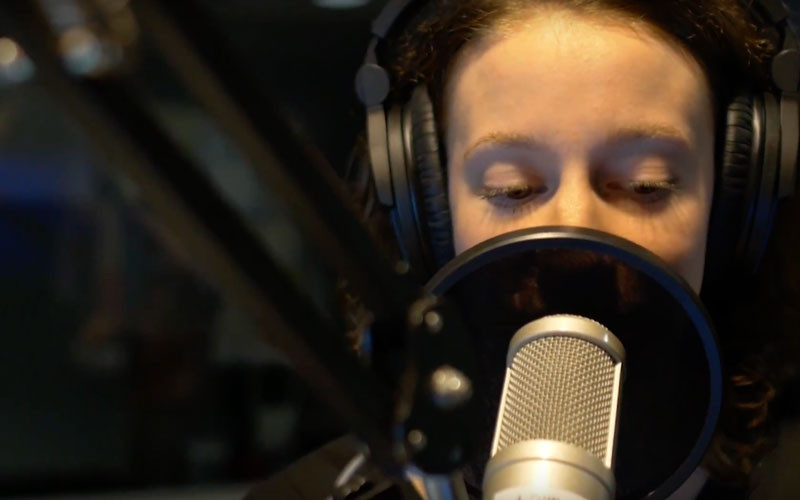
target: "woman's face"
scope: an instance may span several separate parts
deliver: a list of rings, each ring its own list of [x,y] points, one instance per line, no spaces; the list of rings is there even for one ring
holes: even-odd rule
[[[627,239],[652,251],[679,272],[698,293],[702,282],[707,231],[713,188],[713,114],[709,87],[701,67],[693,58],[649,31],[602,23],[565,12],[552,12],[545,15],[533,15],[501,33],[467,43],[451,67],[445,91],[445,126],[450,200],[456,253],[494,236],[517,229],[548,225],[580,226],[604,231]]]

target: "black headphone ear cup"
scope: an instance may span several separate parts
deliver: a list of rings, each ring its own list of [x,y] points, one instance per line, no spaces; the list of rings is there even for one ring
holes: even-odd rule
[[[739,95],[729,104],[726,114],[726,122],[720,132],[721,149],[718,153],[720,165],[714,195],[710,224],[706,264],[707,274],[713,279],[734,266],[741,265],[741,246],[749,233],[754,205],[755,182],[759,179],[760,165],[756,156],[759,138],[758,131],[754,129],[754,103],[752,95]]]
[[[414,184],[415,202],[421,227],[423,227],[436,268],[440,268],[454,256],[452,223],[450,214],[445,171],[443,164],[444,156],[440,150],[440,145],[432,102],[426,87],[418,86],[413,92],[410,101],[406,104],[410,123],[409,146],[412,163],[409,174]]]

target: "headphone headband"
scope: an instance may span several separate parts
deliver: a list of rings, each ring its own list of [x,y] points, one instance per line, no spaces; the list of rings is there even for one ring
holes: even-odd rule
[[[385,39],[393,26],[402,13],[406,11],[409,4],[418,0],[390,0],[381,12],[378,17],[373,20],[372,25],[372,34],[381,39]]]
[[[790,22],[788,10],[782,0],[739,0],[740,5],[749,11],[751,15],[763,23],[779,28],[782,39],[782,50],[773,57],[771,72],[772,82],[783,92],[797,92],[800,88],[800,44],[796,33]],[[356,77],[356,90],[363,104],[368,107],[383,101],[388,96],[389,86],[385,84],[390,80],[388,74],[380,65],[377,59],[377,45],[387,37],[403,15],[407,13],[412,4],[423,4],[426,0],[390,0],[371,24],[371,31],[374,37],[368,47],[363,64]],[[364,72],[365,66],[378,66],[381,71],[377,71],[373,68]],[[378,90],[370,93],[365,89]]]

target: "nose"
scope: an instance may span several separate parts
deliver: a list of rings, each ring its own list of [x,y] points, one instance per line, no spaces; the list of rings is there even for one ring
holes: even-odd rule
[[[563,170],[554,192],[548,203],[550,209],[546,211],[550,220],[547,224],[582,227],[600,230],[604,230],[602,222],[602,202],[596,194],[588,168],[584,165],[575,165]]]

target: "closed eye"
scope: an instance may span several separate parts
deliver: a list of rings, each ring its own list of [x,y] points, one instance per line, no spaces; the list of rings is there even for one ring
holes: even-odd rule
[[[534,196],[545,193],[548,187],[541,185],[536,187],[525,184],[519,185],[515,185],[499,187],[485,187],[481,189],[479,193],[482,199],[501,201],[504,199],[511,202],[518,202],[526,200]]]
[[[634,180],[623,182],[611,182],[606,185],[607,189],[616,194],[627,196],[643,204],[654,203],[667,199],[677,191],[677,179],[669,179],[662,181],[638,181]]]

